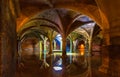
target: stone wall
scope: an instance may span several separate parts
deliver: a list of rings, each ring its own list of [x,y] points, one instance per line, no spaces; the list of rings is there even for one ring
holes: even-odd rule
[[[1,77],[1,63],[2,65],[1,60],[1,28],[2,30],[1,21],[1,15],[0,17],[0,77]],[[0,5],[0,16],[1,14],[1,3]],[[0,4],[1,2],[1,0],[0,0]]]
[[[16,59],[16,51],[17,53],[16,46],[17,42],[16,39],[17,41],[16,32],[16,23],[15,18],[12,12],[13,12],[10,8],[9,4],[9,0],[0,0],[0,16],[1,14],[0,19],[0,30],[1,28],[0,33],[0,53],[1,57],[0,62],[0,66],[1,72],[0,77],[14,77],[15,73]]]
[[[111,77],[120,77],[120,45],[110,45],[109,48],[109,62],[108,75]]]
[[[2,72],[1,71],[2,64],[1,59],[1,33],[0,35],[0,77],[1,77]]]

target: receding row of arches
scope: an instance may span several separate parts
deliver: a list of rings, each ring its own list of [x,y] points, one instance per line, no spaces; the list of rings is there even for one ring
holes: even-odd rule
[[[63,54],[67,54],[65,52],[66,49],[65,48],[67,36],[72,37],[73,34],[76,33],[81,33],[81,35],[85,36],[87,40],[91,39],[92,35],[92,32],[94,37],[95,35],[96,37],[96,33],[97,35],[101,30],[99,26],[95,25],[97,23],[94,23],[91,19],[84,15],[82,15],[73,11],[64,9],[49,9],[51,10],[44,11],[44,12],[32,17],[27,23],[25,23],[23,27],[18,31],[18,40],[22,40],[26,37],[36,37],[40,39],[42,39],[41,34],[47,37],[48,37],[49,42],[50,41],[52,41],[58,33],[60,33],[63,39],[62,38],[63,44]],[[72,34],[70,36],[69,34],[74,30],[75,30],[76,29],[76,31]],[[77,29],[75,28],[78,28],[80,26],[81,26],[80,28],[82,29]],[[94,33],[93,34],[93,29],[94,29]],[[91,24],[93,25],[91,28]],[[75,39],[74,37],[73,39]]]
[[[63,64],[66,62],[66,57],[69,53],[71,54],[75,53],[78,55],[84,56],[86,55],[90,58],[86,59],[88,58],[84,59],[87,60],[89,71],[91,67],[91,55],[97,55],[93,52],[90,51],[98,51],[99,56],[100,54],[100,47],[102,43],[102,36],[101,32],[102,30],[92,19],[85,15],[81,14],[78,13],[71,10],[64,9],[60,8],[62,9],[55,8],[57,9],[50,9],[37,14],[29,19],[19,30],[17,36],[18,34],[18,57],[19,55],[18,63],[22,61],[22,59],[28,56],[33,55],[38,57],[39,59],[44,61],[43,63],[43,67],[47,67],[49,64],[46,63],[46,57],[55,53],[61,53]],[[79,46],[84,45],[84,49],[80,49],[81,47]],[[72,60],[73,62],[73,57]],[[69,58],[71,59],[71,57]],[[71,60],[69,61],[71,62]]]
[[[55,53],[55,49],[60,50],[61,48],[61,52],[62,59],[59,60],[60,63],[61,60],[65,60],[66,56],[69,56],[67,51],[71,51],[73,48],[73,53],[75,48],[79,50],[80,47],[75,45],[79,45],[82,43],[81,47],[86,48],[89,50],[89,56],[85,53],[83,54],[88,56],[89,58],[88,63],[94,65],[91,63],[98,61],[91,61],[95,54],[95,59],[97,59],[96,55],[102,54],[102,63],[100,67],[96,70],[92,70],[92,72],[98,73],[101,77],[101,73],[110,76],[115,77],[119,77],[120,64],[119,57],[120,59],[119,52],[120,44],[119,37],[120,39],[119,28],[119,17],[120,13],[117,7],[119,6],[120,1],[113,1],[111,0],[108,2],[104,0],[18,0],[1,0],[0,3],[0,36],[0,41],[1,63],[0,61],[1,67],[1,72],[0,76],[10,77],[15,77],[15,73],[17,72],[15,67],[16,63],[20,61],[19,59],[21,59],[22,60],[24,53],[29,52],[27,55],[31,53],[32,54],[36,54],[37,47],[39,50],[39,58],[40,56],[40,48],[41,50],[44,54],[45,46],[47,51],[47,55],[43,55],[43,57],[47,57],[47,59],[42,60],[46,60],[46,62],[42,62],[45,65],[45,67],[49,65],[49,66],[53,65],[51,63],[47,63],[47,61],[48,60],[52,58],[48,57],[54,53]],[[62,38],[62,43],[60,47],[59,48],[59,43],[56,39],[56,35],[57,35],[60,34]],[[75,39],[77,41],[73,41],[74,37],[72,36],[75,35],[76,37],[76,33],[80,35],[80,37]],[[27,62],[32,59],[33,63],[28,63],[29,64],[36,64],[36,62],[40,62],[42,61],[34,61],[33,62],[33,58],[25,61]],[[39,68],[39,66],[31,69],[35,71],[36,71],[37,74],[34,73],[35,76],[40,74],[35,70],[39,70],[34,68]],[[82,63],[88,64],[84,61],[80,60],[81,58],[78,61]],[[90,28],[90,24],[94,23],[94,27]],[[77,61],[74,57],[72,61]],[[19,77],[28,77],[25,75],[21,76]],[[48,49],[45,45],[45,44],[49,46],[49,48]],[[26,52],[26,50],[27,45],[28,46],[28,50]],[[46,43],[44,43],[44,39],[46,39]],[[100,53],[96,52],[98,51],[102,51]],[[77,40],[81,41],[79,43]],[[86,43],[88,43],[88,47],[87,45]],[[24,64],[28,66],[30,65]],[[79,28],[81,29],[76,29]],[[35,51],[34,53],[32,52]],[[96,65],[95,63],[94,66]],[[33,65],[36,66],[38,65]],[[90,66],[89,69],[91,68]]]

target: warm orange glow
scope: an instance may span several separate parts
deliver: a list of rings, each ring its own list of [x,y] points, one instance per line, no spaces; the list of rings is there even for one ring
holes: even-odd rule
[[[80,48],[79,51],[81,53],[79,54],[83,56],[84,54],[84,50],[85,52],[84,48],[85,48],[84,44],[81,44],[79,48]]]
[[[80,55],[84,55],[84,49],[80,49]]]
[[[80,49],[84,49],[84,45],[82,43],[80,46]]]
[[[29,18],[24,16],[21,18],[24,18],[24,20],[18,20],[17,23],[17,29],[16,27],[17,31],[18,32],[21,27],[22,27],[24,23],[28,21]]]

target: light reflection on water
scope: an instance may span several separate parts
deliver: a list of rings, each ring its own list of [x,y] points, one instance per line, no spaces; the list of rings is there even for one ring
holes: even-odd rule
[[[24,65],[28,65],[31,63],[33,64],[31,68],[31,64],[29,67],[26,67],[30,69],[27,69],[33,72],[28,73],[31,74],[31,76],[28,77],[39,77],[39,76],[42,77],[73,77],[71,76],[75,77],[77,77],[75,76],[80,77],[82,76],[79,76],[77,75],[81,75],[85,73],[86,74],[82,77],[87,77],[86,76],[88,64],[87,61],[87,57],[85,56],[81,56],[77,53],[67,53],[67,58],[66,56],[65,64],[63,64],[62,55],[62,53],[56,53],[56,52],[51,55],[48,55],[44,54],[40,57],[43,57],[39,60],[37,59],[36,61],[36,58],[29,59],[30,61],[27,60],[26,59],[26,63],[27,63],[27,61],[30,63],[28,64],[26,64]],[[27,75],[27,73],[23,72],[23,76],[20,77],[27,77],[29,76],[25,76],[26,73]],[[35,62],[39,62],[38,64]],[[32,69],[35,68],[35,70]],[[38,74],[37,76],[35,75]]]
[[[52,68],[56,71],[61,71],[62,69],[63,68],[59,66],[55,66]]]
[[[68,75],[64,77],[69,77],[73,76],[76,77],[76,75],[77,77],[81,77],[82,76],[77,76],[77,75],[82,75],[82,74],[87,72],[89,68],[88,68],[90,65],[89,66],[90,62],[90,57],[89,59],[90,54],[88,50],[87,49],[83,50],[85,49],[82,50],[86,52],[82,53],[81,54],[82,49],[80,49],[76,51],[74,52],[76,53],[67,52],[67,57],[65,61],[65,65],[64,65],[63,66],[62,60],[62,51],[60,50],[54,50],[52,55],[48,55],[48,51],[45,49],[44,51],[40,50],[40,52],[35,54],[34,56],[36,56],[40,58],[36,60],[35,59],[36,57],[28,59],[32,54],[32,49],[31,49],[27,48],[29,49],[24,49],[24,53],[21,54],[24,54],[20,56],[22,56],[21,61],[23,62],[22,65],[22,66],[26,68],[24,69],[22,71],[24,70],[23,75],[26,73],[27,75],[28,71],[31,75],[31,76],[20,76],[21,77],[62,77],[64,76],[61,76],[63,72],[61,71],[65,70],[67,74]],[[37,76],[32,76],[32,74],[33,74],[34,75],[34,74],[34,71],[36,75],[36,72],[38,72],[38,76]],[[93,62],[97,61],[96,60],[96,56],[94,61],[93,59]],[[82,77],[86,77],[86,74],[83,76]],[[98,67],[95,65],[97,64],[96,62],[94,66]],[[42,43],[39,45],[42,46]],[[33,69],[34,67],[35,69],[35,70]],[[49,75],[52,74],[52,76]],[[24,59],[27,58],[26,60]],[[65,68],[63,67],[64,66],[65,66]],[[40,48],[42,48],[41,46]],[[32,73],[30,72],[33,72],[33,73]]]
[[[85,73],[86,73],[86,72],[88,68],[88,63],[87,65],[88,61],[87,63],[87,57],[86,56],[82,56],[77,53],[67,53],[67,56],[65,64],[65,69],[63,69],[63,65],[61,55],[62,57],[62,53],[53,53],[55,54],[51,55],[52,59],[51,57],[52,61],[51,63],[48,61],[47,60],[48,59],[50,58],[48,56],[46,59],[47,62],[49,63],[47,64],[52,64],[53,65],[49,67],[52,67],[54,75],[56,74],[60,74],[61,75],[61,73],[64,73],[61,71],[66,71],[68,77],[70,77],[70,74],[72,76],[73,75],[74,76],[79,75]],[[61,76],[59,76],[59,77],[63,77]],[[85,77],[87,76],[82,76]],[[84,74],[86,75],[88,74]],[[55,73],[56,72],[58,73]]]
[[[62,69],[62,59],[60,58],[55,64],[53,67],[54,70],[57,71],[61,71]]]

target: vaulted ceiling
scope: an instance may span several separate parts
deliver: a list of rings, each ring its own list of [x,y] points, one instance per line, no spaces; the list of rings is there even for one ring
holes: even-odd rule
[[[22,27],[24,23],[28,21],[31,17],[43,11],[50,9],[59,8],[63,8],[69,10],[71,10],[75,12],[80,14],[84,14],[88,16],[94,20],[96,22],[98,23],[96,24],[101,24],[101,20],[100,22],[101,18],[100,15],[99,10],[95,1],[93,0],[22,0],[18,1],[20,2],[20,15],[18,19],[17,20],[17,32],[21,27],[21,25]]]
[[[52,9],[54,8],[47,10],[46,10],[39,13],[31,17],[21,28],[18,33],[20,33],[21,36],[21,31],[24,35],[24,32],[32,28],[37,27],[39,28],[37,29],[43,31],[43,30],[47,29],[45,28],[42,30],[41,27],[47,27],[54,29],[56,31],[62,35],[62,37],[67,37],[69,33],[70,33],[74,30],[80,26],[86,24],[94,22],[89,18],[86,16],[79,13],[75,12],[74,11],[61,8],[57,9],[59,8]]]
[[[17,32],[19,32],[26,22],[27,22],[34,16],[35,16],[40,13],[47,10],[52,9],[62,9],[69,10],[73,11],[75,15],[78,14],[84,15],[83,14],[89,17],[99,25],[101,29],[107,33],[109,33],[109,31],[111,31],[111,36],[119,36],[119,33],[113,32],[115,30],[110,30],[110,28],[111,26],[111,29],[115,29],[115,27],[118,32],[119,32],[119,25],[118,27],[119,22],[119,18],[120,12],[117,8],[119,7],[120,2],[119,0],[115,1],[111,0],[107,1],[109,0],[19,0],[20,10],[19,17],[17,19]],[[56,16],[63,17],[60,14],[62,13],[58,11],[58,15]],[[63,25],[65,26],[66,25],[68,26],[67,22],[69,22],[68,20],[63,22],[65,22],[67,23]],[[66,31],[66,28],[69,28],[67,27],[63,27]],[[57,23],[55,22],[56,20],[54,21],[56,24],[60,24],[57,22]],[[109,37],[109,35],[106,36]],[[64,20],[64,16],[63,19]],[[52,28],[54,28],[53,26]],[[61,29],[60,27],[59,29]],[[58,32],[60,32],[59,30]],[[74,16],[73,17],[74,19]]]

